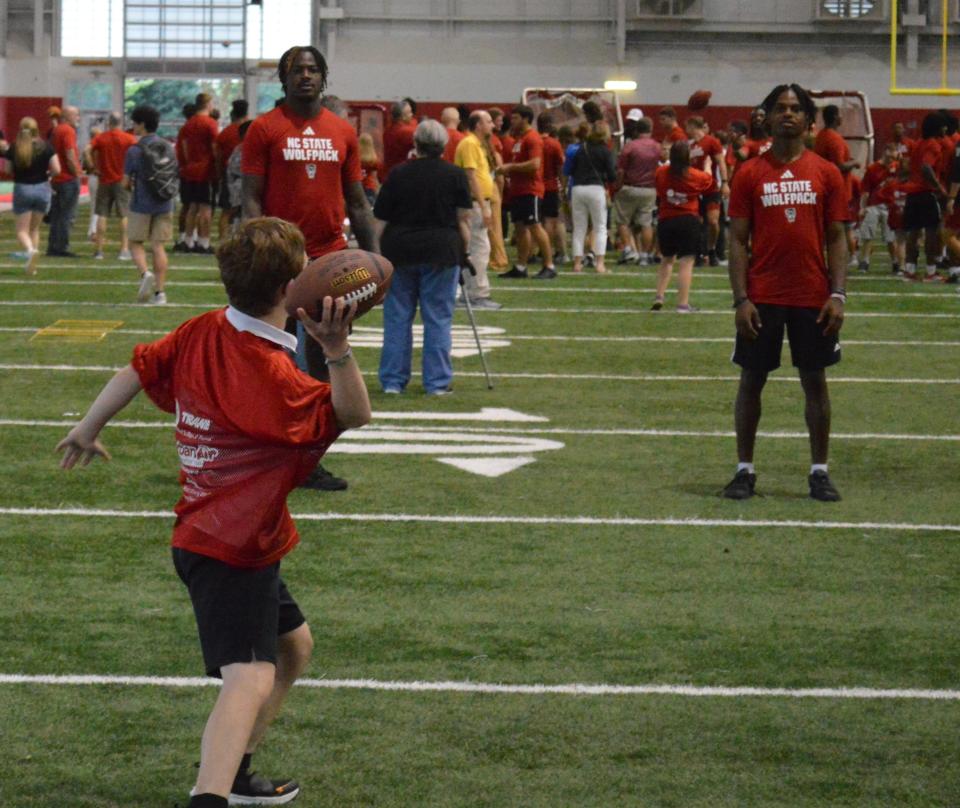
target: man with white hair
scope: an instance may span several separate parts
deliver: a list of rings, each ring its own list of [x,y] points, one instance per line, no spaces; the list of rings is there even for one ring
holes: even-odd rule
[[[125,157],[127,150],[137,142],[137,137],[121,129],[122,117],[119,112],[111,112],[108,119],[108,129],[95,137],[91,145],[91,154],[99,182],[93,207],[98,218],[95,235],[96,259],[103,259],[103,250],[108,218],[116,215],[120,220],[121,241],[119,259],[128,261],[132,259],[129,249],[127,230],[130,194],[123,182]]]
[[[67,106],[62,109],[62,118],[51,133],[51,144],[59,160],[61,172],[50,180],[53,192],[50,213],[50,229],[48,239],[47,255],[57,257],[77,257],[70,250],[70,232],[76,213],[80,189],[81,166],[76,133],[79,117],[79,109],[74,106]]]

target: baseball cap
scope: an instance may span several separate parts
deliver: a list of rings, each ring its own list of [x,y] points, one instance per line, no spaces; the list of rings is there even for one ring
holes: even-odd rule
[[[641,120],[643,117],[643,113],[642,109],[638,108],[634,108],[628,111],[627,116],[626,116],[628,120],[637,121]]]

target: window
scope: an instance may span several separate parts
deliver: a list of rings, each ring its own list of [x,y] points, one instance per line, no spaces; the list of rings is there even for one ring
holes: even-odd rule
[[[851,19],[856,19],[870,15],[878,4],[875,0],[823,0],[822,7],[825,12],[842,18]]]
[[[703,0],[634,0],[633,4],[628,2],[628,17],[644,19],[702,19],[703,9]]]
[[[62,0],[61,9],[61,55],[72,57],[123,57],[123,0]]]

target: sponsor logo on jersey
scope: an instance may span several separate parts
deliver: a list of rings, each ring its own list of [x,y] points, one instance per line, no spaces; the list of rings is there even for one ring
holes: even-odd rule
[[[179,423],[190,427],[204,431],[209,431],[211,424],[211,419],[199,417],[191,413],[184,411],[180,411],[179,416]]]
[[[178,452],[182,465],[189,468],[202,469],[206,463],[216,460],[219,455],[219,450],[212,447],[203,445],[193,446],[178,443]]]
[[[327,138],[309,137],[287,137],[285,147],[281,150],[285,161],[314,162],[340,162],[339,149],[335,148],[332,140]]]

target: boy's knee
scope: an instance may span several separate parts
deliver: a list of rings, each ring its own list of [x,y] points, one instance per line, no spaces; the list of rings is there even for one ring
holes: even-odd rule
[[[305,622],[298,628],[280,637],[280,647],[287,669],[292,670],[297,676],[305,668],[311,658],[314,646],[314,641],[308,626]]]
[[[274,687],[276,668],[274,664],[266,662],[251,662],[249,663],[237,663],[222,667],[221,672],[225,688],[235,688],[247,692],[262,704],[267,701]]]

